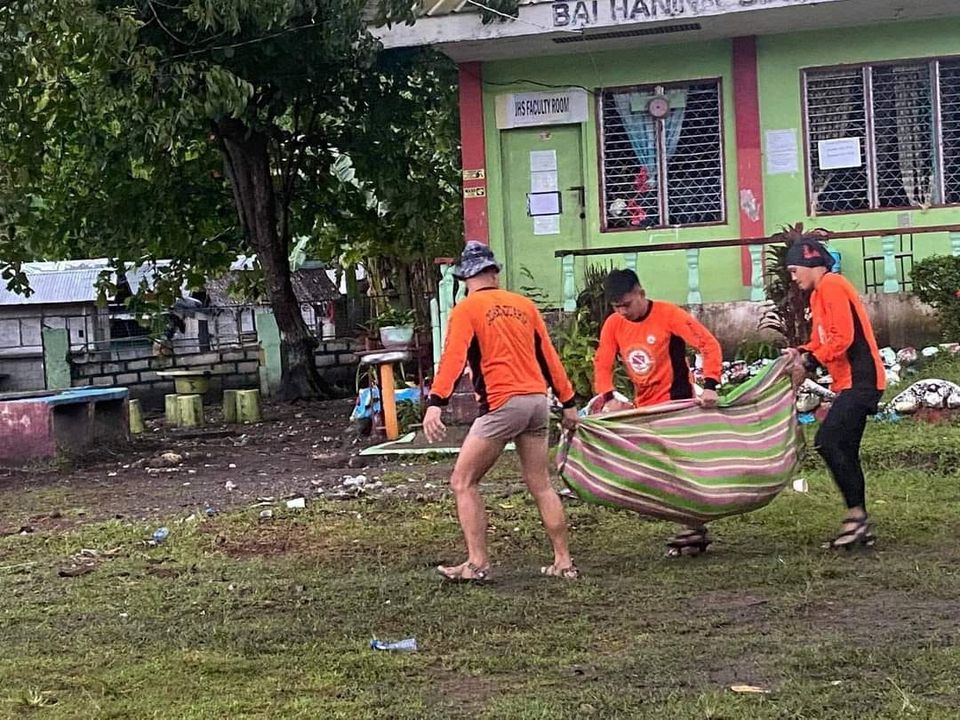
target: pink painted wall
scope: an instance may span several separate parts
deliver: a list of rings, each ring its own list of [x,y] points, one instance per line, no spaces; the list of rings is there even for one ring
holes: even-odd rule
[[[6,462],[19,463],[26,461],[54,457],[56,453],[56,445],[53,434],[52,411],[50,406],[45,403],[29,402],[9,402],[0,402],[0,463]]]

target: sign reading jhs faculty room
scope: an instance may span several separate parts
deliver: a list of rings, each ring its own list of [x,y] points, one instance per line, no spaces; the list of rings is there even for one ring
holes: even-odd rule
[[[587,121],[588,105],[587,91],[579,88],[572,88],[557,91],[501,94],[496,97],[496,116],[498,129],[507,129],[521,127],[580,123]]]
[[[602,24],[647,21],[680,17],[694,17],[704,15],[715,15],[730,11],[769,7],[779,7],[807,4],[816,0],[570,0],[552,3],[553,25],[557,27],[575,26],[582,27],[597,23]]]

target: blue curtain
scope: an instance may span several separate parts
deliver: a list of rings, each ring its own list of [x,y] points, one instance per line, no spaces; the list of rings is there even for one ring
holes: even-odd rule
[[[648,171],[650,187],[655,187],[657,180],[656,120],[645,110],[634,112],[632,108],[632,95],[628,93],[614,94],[614,103],[634,152],[639,163]],[[687,90],[670,90],[669,96],[673,107],[664,121],[665,142],[668,160],[673,157],[677,149],[683,127]]]
[[[647,111],[633,112],[631,108],[632,96],[627,92],[614,95],[614,103],[639,164],[647,170],[650,186],[655,188],[657,177],[656,161],[657,157],[656,130],[656,121]]]

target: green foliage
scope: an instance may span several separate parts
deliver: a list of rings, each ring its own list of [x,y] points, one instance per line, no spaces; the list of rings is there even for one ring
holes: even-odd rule
[[[553,340],[563,365],[579,399],[583,400],[592,397],[593,361],[599,337],[596,326],[590,321],[588,309],[580,308],[563,319],[553,330]]]
[[[547,293],[542,286],[538,285],[530,269],[526,266],[521,266],[520,273],[522,279],[519,288],[520,292],[535,303],[541,311],[549,309],[552,304]]]
[[[416,321],[416,316],[413,309],[390,306],[385,310],[378,314],[375,319],[376,327],[380,328],[387,327],[411,327],[415,325]]]
[[[770,305],[759,322],[759,330],[774,330],[783,337],[788,346],[794,347],[803,343],[809,338],[810,324],[807,314],[808,299],[809,294],[801,290],[792,282],[786,263],[786,255],[790,246],[804,237],[803,224],[799,223],[793,226],[786,226],[772,237],[782,244],[767,245],[765,268],[765,293]]]
[[[740,343],[737,348],[735,356],[735,360],[751,363],[761,359],[777,359],[780,355],[780,351],[774,344],[760,340],[748,340]]]
[[[960,341],[960,257],[935,255],[916,262],[913,266],[911,274],[915,295],[922,301],[932,306],[936,311],[943,338],[949,341]]]
[[[519,13],[519,4],[518,0],[483,0],[482,5],[486,6],[479,9],[482,24],[489,24],[495,22],[507,22],[518,17]]]

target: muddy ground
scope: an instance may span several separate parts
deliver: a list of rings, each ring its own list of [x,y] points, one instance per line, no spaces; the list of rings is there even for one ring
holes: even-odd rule
[[[215,414],[201,430],[168,429],[160,416],[148,418],[146,432],[125,446],[98,449],[58,466],[36,466],[25,469],[0,469],[0,494],[9,500],[0,504],[0,534],[46,530],[114,518],[134,520],[207,512],[216,513],[273,499],[277,501],[302,496],[308,502],[314,498],[350,498],[360,494],[431,499],[443,494],[452,464],[451,456],[406,458],[358,456],[359,451],[374,441],[359,434],[349,419],[352,407],[350,400],[297,405],[270,404],[264,407],[264,421],[251,426],[224,425]]]

